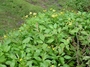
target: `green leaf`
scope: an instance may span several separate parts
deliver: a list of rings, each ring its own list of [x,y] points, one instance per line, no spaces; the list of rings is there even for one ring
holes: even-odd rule
[[[42,47],[43,50],[47,50],[46,49],[48,45],[47,44],[43,44]]]
[[[32,67],[32,61],[28,61],[26,65],[30,67]]]
[[[7,45],[11,43],[11,40],[9,39],[5,41],[4,44]]]
[[[6,67],[6,65],[0,64],[0,67]]]
[[[41,58],[37,56],[35,56],[33,57],[37,60],[35,61],[41,61]]]
[[[60,48],[63,49],[64,49],[65,45],[62,43],[61,45],[60,43]]]
[[[26,52],[29,53],[30,52],[30,48],[26,48]]]
[[[90,56],[85,56],[84,55],[83,60],[87,60],[90,59]]]
[[[51,34],[46,34],[43,36],[47,37],[51,37],[53,35]]]
[[[28,38],[24,39],[22,43],[29,43],[29,42],[31,38],[30,37],[26,37]]]
[[[57,34],[57,30],[55,29],[53,29],[52,34]]]
[[[40,67],[49,67],[50,63],[49,59],[48,61],[46,60],[45,60],[41,63],[40,62]]]
[[[69,30],[70,34],[74,34],[78,32],[79,30],[79,28],[76,28],[72,30]]]
[[[48,40],[47,43],[51,43],[55,40],[52,38]]]
[[[45,37],[43,34],[41,34],[39,35],[41,40],[44,41]]]
[[[80,32],[84,35],[88,35],[86,31],[82,31]]]
[[[61,57],[59,59],[62,65],[63,64],[65,63],[64,60],[64,59],[65,58]]]
[[[0,56],[0,63],[5,62],[6,59],[4,55]]]
[[[63,67],[71,67],[69,65],[65,64],[64,63]]]
[[[71,57],[67,55],[65,55],[64,58],[67,59],[71,59]]]
[[[47,33],[50,33],[51,30],[50,29],[46,29],[45,32],[45,33],[49,34]]]
[[[61,32],[61,28],[58,28],[58,32],[60,33]]]
[[[4,46],[2,47],[4,52],[8,52],[10,50],[10,46],[6,45],[2,45]]]
[[[50,23],[49,27],[52,29],[53,29],[53,27]]]
[[[17,59],[16,55],[11,53],[12,54],[8,54],[8,57],[12,59]]]
[[[15,67],[15,61],[6,61],[6,64],[10,65],[10,67]]]
[[[55,30],[57,28],[57,24],[55,22],[54,26]]]
[[[40,63],[40,67],[48,67],[48,65],[44,63]]]
[[[46,29],[44,25],[39,25],[39,28],[42,29]]]
[[[68,51],[69,49],[69,45],[68,44],[65,46]]]
[[[38,43],[43,43],[43,41],[41,40],[37,40]]]
[[[58,50],[60,54],[64,52],[63,51],[65,46],[62,42],[62,44],[60,44],[60,46]]]

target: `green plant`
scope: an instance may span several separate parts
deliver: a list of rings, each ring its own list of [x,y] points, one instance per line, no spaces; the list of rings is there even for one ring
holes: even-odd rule
[[[0,43],[0,67],[36,67],[73,67],[75,66],[80,67],[84,67],[89,66],[89,64],[85,64],[86,60],[90,61],[88,58],[85,60],[84,61],[85,56],[90,56],[89,50],[90,48],[90,37],[89,39],[90,33],[90,26],[88,26],[90,23],[90,13],[82,12],[75,13],[71,12],[55,12],[55,10],[51,10],[43,13],[39,12],[37,15],[27,19],[25,24],[22,25],[19,29],[20,30],[13,31],[6,35],[4,35],[4,39],[3,42]]]
[[[67,6],[71,7],[73,9],[81,11],[88,11],[88,7],[90,6],[89,3],[90,1],[88,0],[70,0],[67,2]]]

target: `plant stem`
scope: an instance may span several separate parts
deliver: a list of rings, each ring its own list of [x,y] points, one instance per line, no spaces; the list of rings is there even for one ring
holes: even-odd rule
[[[77,31],[76,36],[76,45],[77,43],[76,52],[77,50],[76,54],[77,62],[77,66],[81,65],[80,64],[79,59],[79,40],[78,36],[79,38],[79,33]],[[78,21],[76,24],[76,27],[78,27]]]

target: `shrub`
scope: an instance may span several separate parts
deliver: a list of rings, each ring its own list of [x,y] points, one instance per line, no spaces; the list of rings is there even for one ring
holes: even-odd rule
[[[81,67],[85,67],[90,65],[90,55],[89,51],[90,47],[90,25],[89,27],[90,21],[90,13],[82,12],[75,13],[71,12],[58,12],[58,13],[54,10],[52,11],[48,11],[44,13],[38,13],[38,15],[27,19],[25,24],[24,24],[19,28],[20,29],[15,31],[8,33],[10,34],[5,35],[4,38],[3,42],[0,43],[0,67],[76,67],[74,66]]]

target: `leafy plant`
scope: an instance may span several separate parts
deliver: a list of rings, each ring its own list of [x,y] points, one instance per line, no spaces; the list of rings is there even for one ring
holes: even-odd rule
[[[90,25],[89,27],[90,21],[90,13],[83,12],[79,12],[75,13],[67,11],[68,12],[55,12],[55,10],[51,10],[43,13],[39,12],[38,14],[31,17],[26,20],[26,24],[25,22],[19,29],[19,30],[14,31],[9,33],[10,34],[5,35],[4,38],[3,42],[0,43],[0,66],[3,67],[39,67],[71,67],[77,66],[85,67],[90,65],[86,63],[86,60],[90,61],[89,60],[89,59],[84,60],[85,56],[90,56],[89,50],[90,48],[90,37],[89,39],[90,33]]]

